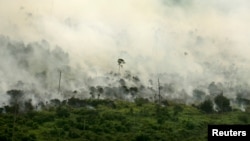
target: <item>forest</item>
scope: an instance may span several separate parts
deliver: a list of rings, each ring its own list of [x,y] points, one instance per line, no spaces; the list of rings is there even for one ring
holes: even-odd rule
[[[108,0],[74,0],[70,1],[52,0],[39,0],[35,2],[28,0],[17,0],[5,1],[1,0],[0,6],[0,141],[207,141],[208,135],[208,125],[235,124],[250,125],[250,119],[250,58],[250,43],[248,37],[250,36],[249,1],[221,0],[200,1],[196,0]]]
[[[24,93],[20,90],[11,90],[6,93],[11,96],[10,105],[1,108],[0,123],[0,141],[41,141],[45,140],[66,141],[94,141],[98,140],[111,141],[129,141],[153,141],[157,140],[162,141],[195,141],[203,141],[207,140],[207,125],[212,124],[250,124],[250,110],[248,107],[244,112],[238,109],[235,109],[230,106],[229,99],[221,94],[211,99],[206,100],[197,105],[194,104],[190,105],[182,104],[175,101],[167,100],[158,100],[151,102],[145,98],[137,98],[132,102],[123,100],[97,99],[92,98],[88,99],[79,99],[73,97],[69,99],[61,101],[58,99],[53,99],[45,103],[40,103],[36,107],[32,106],[31,101],[19,101]],[[213,103],[217,106],[217,111],[214,110]],[[245,100],[238,98],[239,101]]]

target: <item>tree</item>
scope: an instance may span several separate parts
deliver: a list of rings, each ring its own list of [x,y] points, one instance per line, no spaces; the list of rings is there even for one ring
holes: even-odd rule
[[[23,99],[21,98],[24,94],[23,91],[19,90],[14,90],[16,89],[7,91],[7,94],[11,97],[10,102],[11,105],[15,105],[15,106],[19,103],[22,101],[19,101]]]
[[[227,112],[232,110],[232,108],[231,108],[229,99],[224,96],[222,95],[224,94],[219,94],[221,95],[216,96],[214,100],[214,101],[217,106],[219,112]]]
[[[119,58],[118,60],[119,72],[120,74],[120,68],[124,67],[123,66],[124,63],[125,65],[125,61],[123,59]]]
[[[138,90],[138,88],[136,87],[131,87],[130,86],[129,91],[133,97],[137,94]]]
[[[32,104],[32,99],[27,100],[29,101],[25,101],[24,105],[25,107],[25,111],[28,112],[35,110],[34,109],[33,105]]]
[[[13,127],[12,134],[12,140],[14,139],[15,135],[15,127],[17,115],[17,110],[19,110],[19,104],[17,103],[20,103],[21,98],[23,95],[24,94],[23,91],[19,90],[10,90],[6,92],[8,93],[7,94],[11,96],[10,103],[10,104],[14,105],[14,110],[15,108],[14,113]]]
[[[51,99],[50,101],[51,105],[55,106],[59,106],[61,103],[61,101],[60,100],[55,98],[56,99]]]
[[[206,95],[207,94],[203,91],[198,89],[194,89],[193,92],[193,96],[196,100],[201,101],[202,101],[202,100]]]
[[[100,86],[97,87],[98,93],[98,98],[99,100],[100,96],[104,91],[104,89]]]
[[[91,99],[94,99],[95,98],[96,88],[93,86],[92,86],[89,88],[90,90]]]
[[[212,113],[213,111],[213,104],[211,100],[209,99],[206,100],[199,105],[200,110],[201,110],[207,113]]]
[[[222,87],[220,83],[219,84],[215,84],[215,82],[213,82],[209,84],[208,88],[210,95],[215,96],[216,96],[222,93],[222,88],[220,87]]]

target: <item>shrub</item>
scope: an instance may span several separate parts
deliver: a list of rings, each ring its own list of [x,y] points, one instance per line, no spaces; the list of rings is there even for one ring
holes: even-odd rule
[[[149,103],[149,100],[145,98],[137,98],[136,97],[135,102],[137,106],[141,106],[147,103]]]
[[[56,114],[58,117],[62,117],[66,118],[70,116],[70,114],[69,110],[65,107],[60,106],[60,108],[59,106],[56,110]]]
[[[246,115],[239,115],[238,117],[239,121],[243,122],[244,123],[248,123],[248,116]]]
[[[173,111],[174,109],[174,115],[177,115],[184,110],[183,109],[181,106],[177,105],[175,105]]]

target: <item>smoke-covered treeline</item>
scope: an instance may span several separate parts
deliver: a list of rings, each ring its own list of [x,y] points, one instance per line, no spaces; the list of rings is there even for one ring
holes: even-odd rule
[[[244,105],[249,105],[249,92],[248,85],[238,85],[227,82],[222,83],[218,82],[212,82],[208,84],[204,81],[199,84],[193,80],[194,84],[188,84],[192,89],[191,93],[187,88],[189,87],[183,87],[181,81],[185,81],[179,74],[164,74],[152,75],[150,79],[146,82],[140,79],[140,74],[133,74],[131,70],[127,70],[123,68],[119,71],[115,70],[94,76],[86,72],[86,70],[70,66],[70,59],[68,54],[58,46],[52,48],[48,42],[44,40],[37,42],[25,44],[20,41],[16,41],[9,39],[9,37],[3,35],[0,37],[1,49],[1,94],[2,98],[1,105],[13,104],[13,99],[17,98],[10,95],[11,90],[20,90],[22,95],[18,97],[18,100],[23,106],[28,103],[34,106],[41,106],[40,103],[54,102],[53,100],[59,99],[59,101],[67,100],[74,97],[81,99],[119,99],[133,101],[137,98],[144,98],[150,101],[155,102],[159,100],[174,100],[178,102],[189,104],[198,104],[205,100],[214,98],[214,97],[223,93],[226,96],[231,99],[231,104],[244,109]],[[118,61],[116,67],[120,67]],[[60,73],[62,74],[60,78]]]

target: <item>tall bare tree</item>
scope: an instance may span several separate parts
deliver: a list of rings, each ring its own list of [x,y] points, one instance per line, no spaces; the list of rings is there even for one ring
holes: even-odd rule
[[[119,71],[119,75],[120,73],[120,68],[122,68],[125,63],[124,59],[119,58],[118,61]]]
[[[21,100],[23,95],[24,95],[23,91],[19,90],[11,90],[7,91],[7,94],[11,97],[10,102],[11,106],[12,104],[14,108],[14,115],[13,124],[12,135],[12,139],[10,140],[14,141],[15,133],[15,125],[17,117],[17,113],[19,112],[20,103],[22,102]]]
[[[62,73],[60,69],[59,71],[59,80],[58,93],[60,93],[61,83],[61,75]]]

